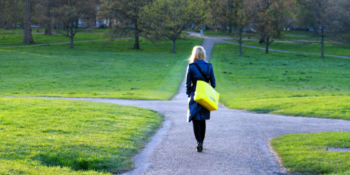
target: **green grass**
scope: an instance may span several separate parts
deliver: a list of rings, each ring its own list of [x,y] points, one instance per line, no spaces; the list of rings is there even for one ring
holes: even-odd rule
[[[271,144],[282,160],[282,164],[291,172],[307,173],[314,174],[350,174],[350,152],[330,152],[325,150],[326,147],[350,147],[350,133],[344,132],[331,132],[327,133],[323,132],[324,133],[300,134],[294,134],[286,135],[275,138],[271,140]]]
[[[226,32],[224,32],[219,29],[218,29],[216,33],[214,30],[208,29],[210,30],[205,30],[204,33],[205,36],[218,37],[230,37],[230,34],[229,36],[228,31]],[[258,34],[250,33],[244,33],[243,36],[245,38],[249,36],[252,38],[258,38]],[[234,33],[237,31],[233,30]]]
[[[4,33],[0,33],[0,47],[9,46],[32,45],[30,44],[22,43],[23,39],[23,33],[16,30],[11,33],[11,31],[7,31]],[[33,34],[33,39],[35,43],[32,44],[35,44],[53,43],[60,42],[69,42],[70,38],[66,37],[65,35],[56,33],[56,34],[51,35],[37,34]],[[110,36],[102,32],[88,31],[84,31],[76,34],[74,41],[89,40],[104,39],[108,39]]]
[[[264,54],[264,50],[243,47],[244,56],[238,56],[238,46],[229,44],[216,44],[212,53],[212,57],[211,61],[214,66],[215,73],[217,80],[217,89],[221,97],[220,101],[225,105],[230,108],[252,111],[259,113],[267,113],[288,115],[301,116],[318,117],[350,120],[350,72],[349,68],[350,64],[350,59],[330,58],[322,59],[317,56],[275,52],[268,54]]]
[[[69,97],[88,97],[111,98],[142,99],[170,100],[177,92],[182,80],[183,80],[188,58],[194,45],[201,45],[202,39],[196,38],[186,38],[177,42],[177,54],[171,53],[172,49],[172,41],[165,41],[159,42],[159,47],[155,46],[148,41],[141,39],[141,46],[142,50],[133,50],[133,40],[100,41],[76,43],[74,49],[70,49],[68,44],[26,47],[0,49],[0,96],[46,96]]]
[[[272,49],[284,50],[289,51],[300,52],[311,53],[320,54],[321,56],[321,46],[320,44],[312,43],[287,43],[275,42],[271,44],[269,48]],[[350,45],[346,44],[325,44],[325,54],[332,55],[350,56]],[[265,44],[259,44],[258,41],[244,41],[244,44],[265,48]],[[234,40],[228,40],[230,41],[237,42]]]
[[[139,148],[143,147],[145,143],[160,125],[163,117],[159,114],[150,110],[113,104],[78,101],[43,99],[17,98],[0,98],[0,173],[5,175],[18,174],[106,174],[115,173],[132,168],[133,164],[131,157],[138,152]]]
[[[283,34],[281,39],[278,40],[294,40],[299,41],[297,40],[314,41],[321,41],[321,38],[319,37],[313,37],[311,32],[293,31],[283,31]],[[209,29],[204,31],[204,35],[206,36],[217,37],[230,37],[230,36],[227,32],[229,31],[224,32],[219,29],[216,33],[215,30]],[[249,35],[251,38],[252,39],[260,39],[260,37],[259,33],[244,33],[242,37],[246,39]],[[330,39],[326,38],[327,41],[330,41],[328,40]],[[233,30],[234,33],[237,31]]]
[[[319,42],[321,41],[321,37],[313,37],[310,35],[297,35],[289,34],[285,34],[282,39],[283,40],[299,40],[312,41]]]

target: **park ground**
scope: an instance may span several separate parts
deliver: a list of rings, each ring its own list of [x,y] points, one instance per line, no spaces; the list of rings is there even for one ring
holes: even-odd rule
[[[1,174],[17,174],[21,172],[34,174],[38,169],[47,173],[57,172],[91,174],[123,171],[132,167],[131,157],[144,143],[161,124],[162,116],[149,110],[118,105],[100,104],[89,102],[68,102],[64,100],[52,100],[4,97],[9,96],[21,97],[28,96],[114,98],[153,100],[169,100],[175,95],[184,76],[187,60],[193,46],[201,44],[202,38],[185,38],[178,42],[176,55],[171,53],[171,42],[163,41],[158,47],[145,40],[141,42],[142,51],[132,50],[132,40],[127,39],[110,41],[95,41],[76,43],[74,49],[69,49],[67,44],[9,48],[0,48],[0,70],[5,73],[0,75],[1,105],[0,121],[2,125],[0,132],[12,134],[1,135],[1,140],[6,140],[2,150],[8,150],[1,154],[0,164],[8,169]],[[222,101],[226,107],[256,112],[311,117],[317,117],[350,120],[349,94],[350,60],[330,57],[324,58],[302,54],[272,52],[266,56],[263,50],[244,47],[244,56],[238,57],[238,46],[220,43],[213,48],[211,62],[214,66]],[[293,164],[298,156],[297,148],[307,150],[321,147],[322,142],[315,142],[313,147],[305,148],[303,143],[296,142],[302,137],[310,137],[310,140],[328,136],[335,142],[340,139],[343,146],[350,146],[344,140],[344,133],[320,133],[319,135],[283,136],[272,141],[273,146],[282,158],[283,164],[292,172],[338,173],[349,171],[349,156],[330,156],[326,159],[323,154],[311,153],[319,156],[312,160],[307,155],[298,159],[299,165]],[[2,46],[22,45],[18,33],[5,33],[3,41],[10,40],[14,43],[2,42]],[[57,34],[49,41],[41,34],[35,34],[34,39],[38,43],[61,42],[69,39]],[[81,40],[104,39],[105,35],[99,31],[93,34],[81,33]],[[144,128],[134,132],[126,130],[120,135],[109,137],[112,132],[124,131],[124,128]],[[275,43],[279,49],[286,49],[285,44],[298,44],[292,43]],[[332,168],[329,161],[346,163]],[[74,116],[80,116],[72,123],[66,123]],[[287,149],[280,149],[286,142],[290,143]],[[316,164],[324,166],[323,170],[318,170]],[[113,145],[109,139],[113,139],[119,145]],[[56,154],[55,150],[65,153],[61,155]],[[48,123],[54,123],[51,127],[47,127]],[[33,122],[38,124],[31,129]],[[96,118],[96,116],[107,116],[104,118]],[[313,53],[309,49],[302,51]],[[112,145],[119,148],[108,148]],[[67,150],[74,150],[70,154]],[[95,138],[106,138],[100,140]]]

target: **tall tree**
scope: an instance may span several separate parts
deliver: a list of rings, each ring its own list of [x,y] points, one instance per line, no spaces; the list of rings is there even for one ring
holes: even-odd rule
[[[242,55],[242,51],[243,37],[244,29],[248,27],[250,23],[250,19],[252,14],[250,9],[251,9],[250,5],[247,1],[243,0],[231,0],[229,5],[231,9],[232,16],[229,22],[230,22],[231,26],[233,26],[236,28],[236,32],[229,32],[229,35],[234,39],[238,41],[239,45],[239,53],[240,57]]]
[[[23,23],[24,19],[24,2],[21,0],[0,0],[0,26],[4,26],[6,30],[7,29],[16,29],[18,25]]]
[[[275,41],[277,39],[281,37],[281,32],[283,29],[286,23],[286,15],[288,12],[288,0],[251,0],[252,5],[253,9],[251,10],[255,12],[253,20],[256,29],[261,33],[261,38],[263,43],[264,41],[266,49],[266,54],[270,53],[269,52],[269,45]]]
[[[222,5],[221,1],[215,0],[209,0],[207,3],[208,11],[207,16],[206,23],[210,25],[214,25],[214,26],[217,31],[217,26],[220,24],[222,24],[222,16],[221,16],[223,12],[222,13],[221,6]]]
[[[108,6],[109,7],[104,9],[108,10],[107,14],[110,14],[114,16],[118,21],[114,30],[114,33],[121,36],[122,35],[126,35],[133,34],[135,39],[134,45],[134,49],[140,49],[140,44],[139,40],[141,31],[139,27],[139,18],[140,20],[139,12],[142,7],[151,2],[153,1],[151,0],[117,0],[119,1],[111,0],[102,0],[101,2],[101,6],[104,7]],[[105,11],[102,13],[106,14],[106,12]],[[109,16],[110,15],[105,16],[108,18]]]
[[[24,38],[23,43],[34,43],[34,41],[32,35],[31,21],[32,13],[31,15],[32,7],[32,0],[25,0],[25,14],[24,31]]]
[[[350,10],[349,12],[350,6],[350,1],[346,0],[334,0],[328,10],[328,18],[330,22],[328,26],[329,32],[327,32],[329,36],[333,39],[343,42],[350,43]]]
[[[35,18],[37,22],[45,26],[45,30],[44,34],[47,35],[52,35],[52,17],[53,19],[52,12],[51,12],[55,2],[51,0],[37,0],[37,2],[34,9],[35,9]]]
[[[62,0],[57,2],[56,6],[52,9],[52,11],[54,15],[63,25],[63,26],[67,27],[67,35],[70,39],[70,48],[74,48],[74,39],[75,35],[79,32],[79,20],[81,19],[85,19],[90,13],[96,9],[96,5],[95,0]],[[56,31],[63,34],[62,30],[61,29],[57,29]]]
[[[144,7],[140,13],[141,20],[140,21],[141,27],[143,31],[147,37],[158,38],[166,37],[173,42],[173,53],[177,52],[176,51],[176,41],[180,38],[183,31],[188,24],[195,24],[200,25],[204,18],[204,14],[202,10],[204,9],[204,1],[200,0],[155,0],[154,2]]]
[[[4,14],[5,8],[5,1],[2,1],[0,0],[0,28],[3,27],[3,26],[5,22],[5,12]]]
[[[324,57],[324,43],[326,35],[325,30],[325,28],[330,24],[328,10],[327,10],[331,5],[331,4],[330,0],[298,0],[298,2],[301,6],[302,4],[303,9],[306,10],[311,11],[309,12],[313,14],[314,23],[314,27],[318,29],[319,27],[321,30],[321,57]]]
[[[109,23],[109,28],[112,28],[114,24],[115,26],[116,24],[114,22],[115,19],[117,19],[116,14],[112,13],[114,12],[112,9],[112,5],[111,7],[112,1],[108,0],[101,0],[101,5],[100,3],[99,10],[97,16],[100,19],[107,19]]]

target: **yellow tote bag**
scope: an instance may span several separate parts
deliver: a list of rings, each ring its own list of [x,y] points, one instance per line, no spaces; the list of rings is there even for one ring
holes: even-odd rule
[[[204,81],[198,80],[197,83],[194,99],[194,101],[195,101],[210,111],[218,110],[219,100],[219,98],[220,94],[213,89],[211,85]]]

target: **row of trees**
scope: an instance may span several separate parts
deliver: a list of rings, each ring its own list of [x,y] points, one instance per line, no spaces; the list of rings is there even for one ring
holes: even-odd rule
[[[220,26],[225,32],[227,27],[228,29],[227,33],[237,40],[240,46],[240,56],[242,53],[241,46],[243,42],[243,30],[252,30],[257,31],[260,35],[260,43],[265,43],[266,47],[266,54],[269,50],[269,45],[277,39],[282,38],[282,31],[289,26],[303,26],[313,28],[313,36],[321,36],[321,46],[322,44],[321,56],[324,57],[324,40],[326,36],[333,39],[345,42],[349,42],[350,16],[350,1],[346,0],[262,0],[209,0],[209,20],[213,26]],[[232,32],[234,28],[237,32]]]
[[[182,32],[188,24],[194,24],[198,25],[202,23],[205,15],[204,11],[205,7],[205,1],[201,0],[135,0],[131,1],[127,0],[121,0],[117,1],[113,0],[57,0],[53,1],[49,0],[0,0],[0,27],[15,28],[19,25],[23,26],[24,32],[24,38],[23,42],[28,43],[33,43],[32,30],[32,24],[36,24],[38,27],[45,27],[45,35],[52,35],[52,27],[54,27],[56,32],[64,34],[71,39],[71,48],[74,48],[74,36],[79,30],[79,21],[85,21],[85,25],[92,27],[96,24],[96,18],[109,19],[109,27],[113,27],[113,35],[134,35],[135,40],[134,49],[140,49],[139,38],[144,37],[152,40],[164,38],[165,37],[173,41],[173,52],[176,52],[175,41],[180,38]],[[19,16],[10,15],[14,13]]]
[[[0,27],[16,29],[16,28],[20,27],[24,29],[24,36],[23,43],[33,43],[34,41],[32,35],[32,26],[33,24],[37,25],[38,31],[40,27],[45,27],[44,35],[52,35],[52,28],[54,27],[56,32],[64,34],[71,39],[71,47],[73,48],[74,37],[78,30],[78,22],[83,19],[87,21],[91,21],[92,19],[96,19],[98,0],[54,0],[56,1],[48,0],[0,0]]]
[[[113,33],[117,35],[133,35],[135,39],[134,49],[140,49],[139,38],[143,37],[153,40],[163,38],[167,38],[173,41],[173,52],[176,51],[176,40],[180,38],[181,34],[186,27],[196,26],[198,27],[204,24],[214,26],[226,32],[239,43],[240,55],[242,54],[243,33],[248,30],[254,30],[260,34],[260,42],[266,44],[266,54],[269,50],[269,45],[277,39],[281,38],[284,28],[291,26],[303,26],[312,27],[314,32],[314,36],[321,36],[322,56],[324,56],[324,38],[327,37],[348,42],[350,39],[349,28],[350,30],[350,1],[346,0],[229,0],[120,0],[57,0],[53,1],[49,0],[0,0],[0,25],[9,28],[16,28],[19,23],[24,27],[24,42],[28,43],[34,42],[31,33],[31,25],[35,24],[39,26],[45,27],[45,34],[51,35],[53,26],[58,33],[65,33],[71,40],[71,47],[73,47],[74,36],[79,30],[78,21],[85,21],[85,25],[92,26],[96,26],[96,19],[109,19],[109,27],[113,27]]]

